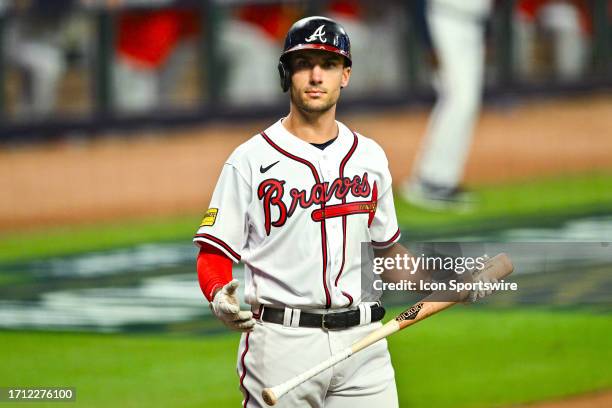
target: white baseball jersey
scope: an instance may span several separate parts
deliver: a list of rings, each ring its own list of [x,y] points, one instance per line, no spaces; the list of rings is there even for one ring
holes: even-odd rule
[[[279,121],[238,147],[225,163],[211,200],[211,204],[193,240],[198,244],[207,243],[221,250],[233,260],[245,264],[245,301],[256,308],[263,304],[305,309],[338,308],[357,306],[361,301],[361,243],[370,241],[375,248],[383,248],[391,245],[400,238],[392,194],[392,182],[385,153],[376,142],[353,132],[338,121],[338,139],[322,150],[289,133]]]

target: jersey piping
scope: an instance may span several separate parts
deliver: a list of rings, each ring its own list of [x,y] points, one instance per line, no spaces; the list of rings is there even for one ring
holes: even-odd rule
[[[321,242],[323,262],[322,263],[322,277],[326,300],[326,308],[331,308],[331,297],[329,289],[327,286],[327,241],[325,220],[321,220]],[[276,144],[267,136],[265,132],[261,132],[261,135],[265,140],[269,144],[280,153],[291,159],[303,164],[309,167],[317,184],[320,184],[319,176],[314,165],[307,160],[294,155],[286,151]],[[321,202],[321,209],[325,210],[325,202]]]
[[[380,242],[376,241],[371,242],[374,247],[379,248],[385,248],[389,246],[395,242],[399,237],[401,234],[399,227],[396,232],[389,240]]]
[[[237,263],[240,262],[241,257],[242,256],[235,251],[226,243],[222,240],[212,235],[205,233],[201,233],[194,236],[194,241],[205,241],[211,244],[225,253]]]
[[[346,256],[346,244],[347,222],[347,217],[345,214],[342,218],[343,238],[343,242],[342,259],[341,266],[337,275],[334,283],[337,288],[338,282],[344,268]],[[339,177],[342,179],[344,176],[344,169],[347,163],[352,156],[356,149],[358,144],[358,138],[356,134],[353,132],[354,139],[353,143],[347,154],[343,159],[340,164],[339,171]],[[351,306],[353,302],[353,299],[351,295],[343,291],[340,292],[349,299],[349,306]],[[345,204],[346,202],[346,197],[342,197],[342,203]]]

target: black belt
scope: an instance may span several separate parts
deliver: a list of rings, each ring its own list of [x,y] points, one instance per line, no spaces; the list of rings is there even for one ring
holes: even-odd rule
[[[303,311],[300,313],[299,326],[304,327],[330,329],[342,329],[360,325],[360,310],[356,309],[344,312],[331,312],[324,314],[308,313]],[[284,323],[285,310],[283,309],[264,307],[261,317],[263,321],[280,324]],[[384,317],[385,313],[384,307],[377,305],[371,305],[371,322],[379,321]]]

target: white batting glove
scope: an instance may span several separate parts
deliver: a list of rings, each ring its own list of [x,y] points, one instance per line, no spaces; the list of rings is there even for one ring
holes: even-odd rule
[[[474,302],[487,296],[492,294],[493,290],[491,289],[486,290],[482,289],[480,290],[473,290],[470,294],[470,302]],[[475,282],[479,282],[488,283],[494,284],[498,282],[497,278],[485,276],[480,276],[475,279]]]
[[[486,274],[480,273],[477,269],[472,271],[474,282],[478,282],[494,284],[498,282],[497,278],[487,276]],[[472,290],[470,293],[468,298],[471,303],[473,303],[487,296],[492,294],[493,290],[489,289],[487,290],[481,289],[479,290]],[[486,254],[484,257],[484,262],[488,262],[489,258]]]
[[[241,311],[236,292],[239,285],[239,281],[234,279],[217,292],[209,305],[214,315],[226,325],[229,329],[245,332],[252,330],[255,324],[255,320],[251,311]]]

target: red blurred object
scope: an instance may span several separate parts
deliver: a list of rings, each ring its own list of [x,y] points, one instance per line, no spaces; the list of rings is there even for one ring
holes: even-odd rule
[[[358,1],[354,0],[335,0],[331,2],[329,7],[329,11],[343,16],[348,18],[355,19],[359,19],[362,14],[362,8]]]
[[[179,42],[185,39],[196,36],[200,30],[199,17],[198,13],[193,10],[181,9],[164,9],[147,11],[126,11],[120,15],[117,42],[118,53],[132,61],[146,67],[156,68],[163,64]]]
[[[529,21],[531,21],[535,19],[540,9],[547,4],[556,1],[554,0],[519,0],[516,7],[518,12]],[[580,14],[580,22],[582,30],[587,33],[592,33],[592,17],[588,5],[588,0],[567,0],[566,2],[576,6]]]
[[[240,8],[237,13],[239,19],[243,21],[259,27],[274,40],[284,39],[286,28],[283,6],[279,5],[248,5]]]

